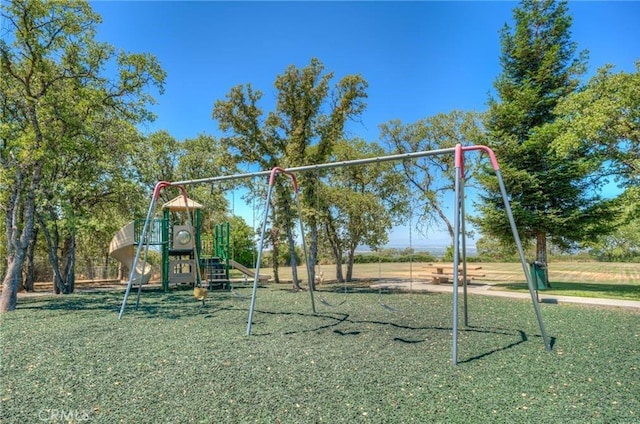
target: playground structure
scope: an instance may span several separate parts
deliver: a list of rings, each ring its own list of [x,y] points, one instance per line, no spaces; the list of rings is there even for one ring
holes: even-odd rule
[[[135,248],[138,244],[135,238],[135,221],[131,221],[123,227],[115,234],[110,243],[109,250],[109,255],[121,263],[132,272],[132,278],[142,284],[147,284],[151,277],[153,269],[151,265],[147,264],[143,265],[139,263],[134,264],[135,252]]]
[[[183,192],[183,199],[187,199],[185,185],[268,176],[269,182],[254,277],[246,334],[250,336],[257,295],[261,257],[264,244],[271,196],[277,175],[285,175],[291,178],[295,199],[299,210],[298,187],[295,173],[381,162],[396,161],[405,161],[423,157],[449,154],[454,156],[454,171],[455,175],[454,192],[454,243],[453,248],[454,256],[452,286],[452,336],[452,362],[455,366],[458,361],[458,290],[460,280],[463,286],[464,325],[469,326],[467,307],[467,275],[464,196],[464,154],[468,152],[479,151],[488,155],[498,182],[505,210],[516,246],[545,348],[551,351],[551,345],[544,324],[538,303],[536,289],[525,256],[497,159],[494,153],[490,148],[480,145],[463,146],[459,144],[451,148],[385,156],[365,159],[310,165],[284,169],[276,167],[271,170],[226,176],[173,182],[162,181],[156,184],[140,239],[144,240],[147,232],[150,228],[151,217],[160,191],[167,187],[177,187]],[[141,254],[143,245],[139,243],[133,263],[129,280],[119,315],[121,320],[135,276],[137,264]],[[307,259],[307,269],[312,312],[316,313],[314,295],[313,272]],[[303,248],[307,257],[302,218],[299,214]]]
[[[230,227],[228,222],[215,225],[210,236],[203,239],[202,224],[202,205],[191,199],[178,196],[162,206],[163,218],[154,218],[149,221],[147,230],[143,236],[144,219],[129,222],[114,236],[110,244],[109,255],[134,272],[131,277],[137,284],[147,284],[152,276],[153,268],[148,262],[143,264],[139,262],[134,265],[136,254],[135,249],[140,246],[159,246],[162,255],[161,270],[161,285],[166,292],[172,284],[193,284],[197,287],[206,287],[210,290],[215,288],[226,289],[230,287],[229,268],[235,268],[246,275],[253,277],[253,271],[234,261],[230,256]],[[270,277],[261,275],[262,279]]]

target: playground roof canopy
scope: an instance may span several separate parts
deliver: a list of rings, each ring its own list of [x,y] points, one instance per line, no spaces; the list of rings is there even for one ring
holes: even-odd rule
[[[185,204],[184,196],[180,195],[169,201],[162,206],[162,209],[168,209],[173,212],[180,211],[187,211],[187,207],[190,210],[199,209],[203,209],[204,207],[203,205],[191,199],[187,199],[187,204]]]

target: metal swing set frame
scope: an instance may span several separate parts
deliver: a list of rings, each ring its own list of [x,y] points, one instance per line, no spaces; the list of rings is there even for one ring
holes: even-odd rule
[[[467,298],[465,217],[464,202],[464,153],[478,151],[488,155],[499,184],[501,194],[528,287],[531,299],[546,350],[551,350],[550,340],[547,334],[538,302],[536,291],[525,256],[520,237],[516,226],[498,161],[494,153],[489,147],[481,145],[462,146],[458,143],[455,147],[442,149],[392,155],[287,168],[274,167],[272,170],[216,177],[170,182],[163,181],[156,184],[140,239],[145,240],[160,191],[166,187],[178,187],[186,199],[186,190],[184,186],[197,184],[269,176],[269,183],[259,245],[255,267],[255,272],[246,330],[246,336],[251,335],[253,317],[255,310],[261,263],[272,191],[278,175],[287,175],[291,180],[300,219],[300,228],[305,258],[308,258],[298,196],[299,188],[295,173],[375,163],[417,159],[423,157],[450,154],[454,155],[455,180],[454,187],[454,239],[452,329],[452,362],[455,366],[458,362],[458,326],[459,280],[463,283],[463,301],[464,325],[468,326]],[[134,282],[135,270],[145,243],[139,243],[118,318],[122,318],[130,291]],[[316,313],[314,294],[314,283],[311,279],[312,273],[306,260],[312,311]],[[141,280],[138,295],[137,307],[140,295]]]

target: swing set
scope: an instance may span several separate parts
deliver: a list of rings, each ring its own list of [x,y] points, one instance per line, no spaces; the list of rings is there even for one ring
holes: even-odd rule
[[[468,326],[467,299],[467,276],[464,195],[464,153],[478,151],[488,155],[493,169],[497,178],[505,209],[527,283],[532,303],[545,348],[551,351],[551,346],[537,300],[536,288],[533,282],[513,215],[498,161],[494,153],[489,147],[481,145],[462,146],[458,143],[455,147],[442,149],[401,154],[288,168],[276,167],[270,170],[250,173],[173,182],[160,182],[156,184],[140,239],[145,240],[160,191],[168,187],[175,187],[179,188],[185,200],[187,199],[185,185],[269,176],[268,186],[254,276],[246,330],[247,337],[251,334],[253,318],[257,296],[257,290],[260,279],[260,270],[272,193],[277,176],[283,175],[291,178],[292,188],[300,219],[300,229],[308,277],[311,308],[315,315],[316,309],[314,290],[313,271],[309,265],[300,204],[298,195],[299,191],[296,173],[375,163],[416,159],[422,157],[442,155],[454,155],[455,180],[454,185],[454,234],[453,259],[452,350],[452,362],[455,366],[458,362],[458,297],[459,280],[463,283],[463,295],[464,326]],[[118,318],[122,318],[130,291],[135,278],[135,271],[143,249],[147,250],[141,242],[137,248],[131,272]],[[380,302],[382,306],[390,310],[395,309]]]

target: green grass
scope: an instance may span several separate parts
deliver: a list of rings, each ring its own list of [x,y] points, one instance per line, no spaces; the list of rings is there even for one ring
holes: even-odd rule
[[[67,422],[67,418],[94,423],[202,423],[435,422],[461,423],[570,422],[640,422],[640,314],[636,311],[565,305],[539,305],[555,349],[545,351],[531,302],[480,296],[469,297],[470,327],[460,329],[458,367],[451,366],[451,295],[441,294],[382,294],[362,290],[345,295],[327,292],[321,295],[334,304],[346,300],[339,308],[329,308],[318,302],[318,314],[310,313],[309,295],[273,286],[259,289],[252,336],[244,336],[249,301],[226,293],[210,293],[204,308],[193,299],[189,290],[145,291],[138,311],[129,306],[122,320],[116,320],[123,293],[115,291],[20,299],[18,310],[1,316],[2,423]],[[379,306],[379,299],[400,310],[395,314]]]
[[[549,264],[549,277],[551,288],[542,292],[546,294],[555,295],[618,299],[640,301],[640,264],[634,263],[571,262],[559,262]],[[501,290],[528,291],[520,264],[484,264],[483,270],[492,281],[496,289]]]
[[[552,289],[544,292],[549,294],[570,296],[591,297],[632,300],[640,301],[640,263],[567,262],[551,262],[549,266],[549,277]],[[528,291],[521,263],[469,263],[469,275],[480,274],[484,276],[478,278],[474,278],[472,282],[494,285],[497,290]],[[394,278],[403,279],[413,278],[415,282],[425,282],[430,281],[434,266],[438,265],[451,268],[452,264],[398,263],[385,263],[381,264],[356,264],[354,271],[354,277],[360,279]],[[322,266],[327,277],[333,276],[333,268],[329,266]],[[281,268],[284,279],[290,278],[289,268]],[[304,270],[299,267],[298,274],[304,276]],[[480,270],[474,269],[481,266]]]
[[[573,296],[595,298],[601,298],[631,300],[637,301],[640,300],[640,285],[620,284],[590,283],[566,282],[550,281],[550,289],[539,290],[542,293],[552,295]],[[520,283],[499,283],[493,285],[496,290],[507,290],[524,292],[528,292],[528,288],[526,282]]]

